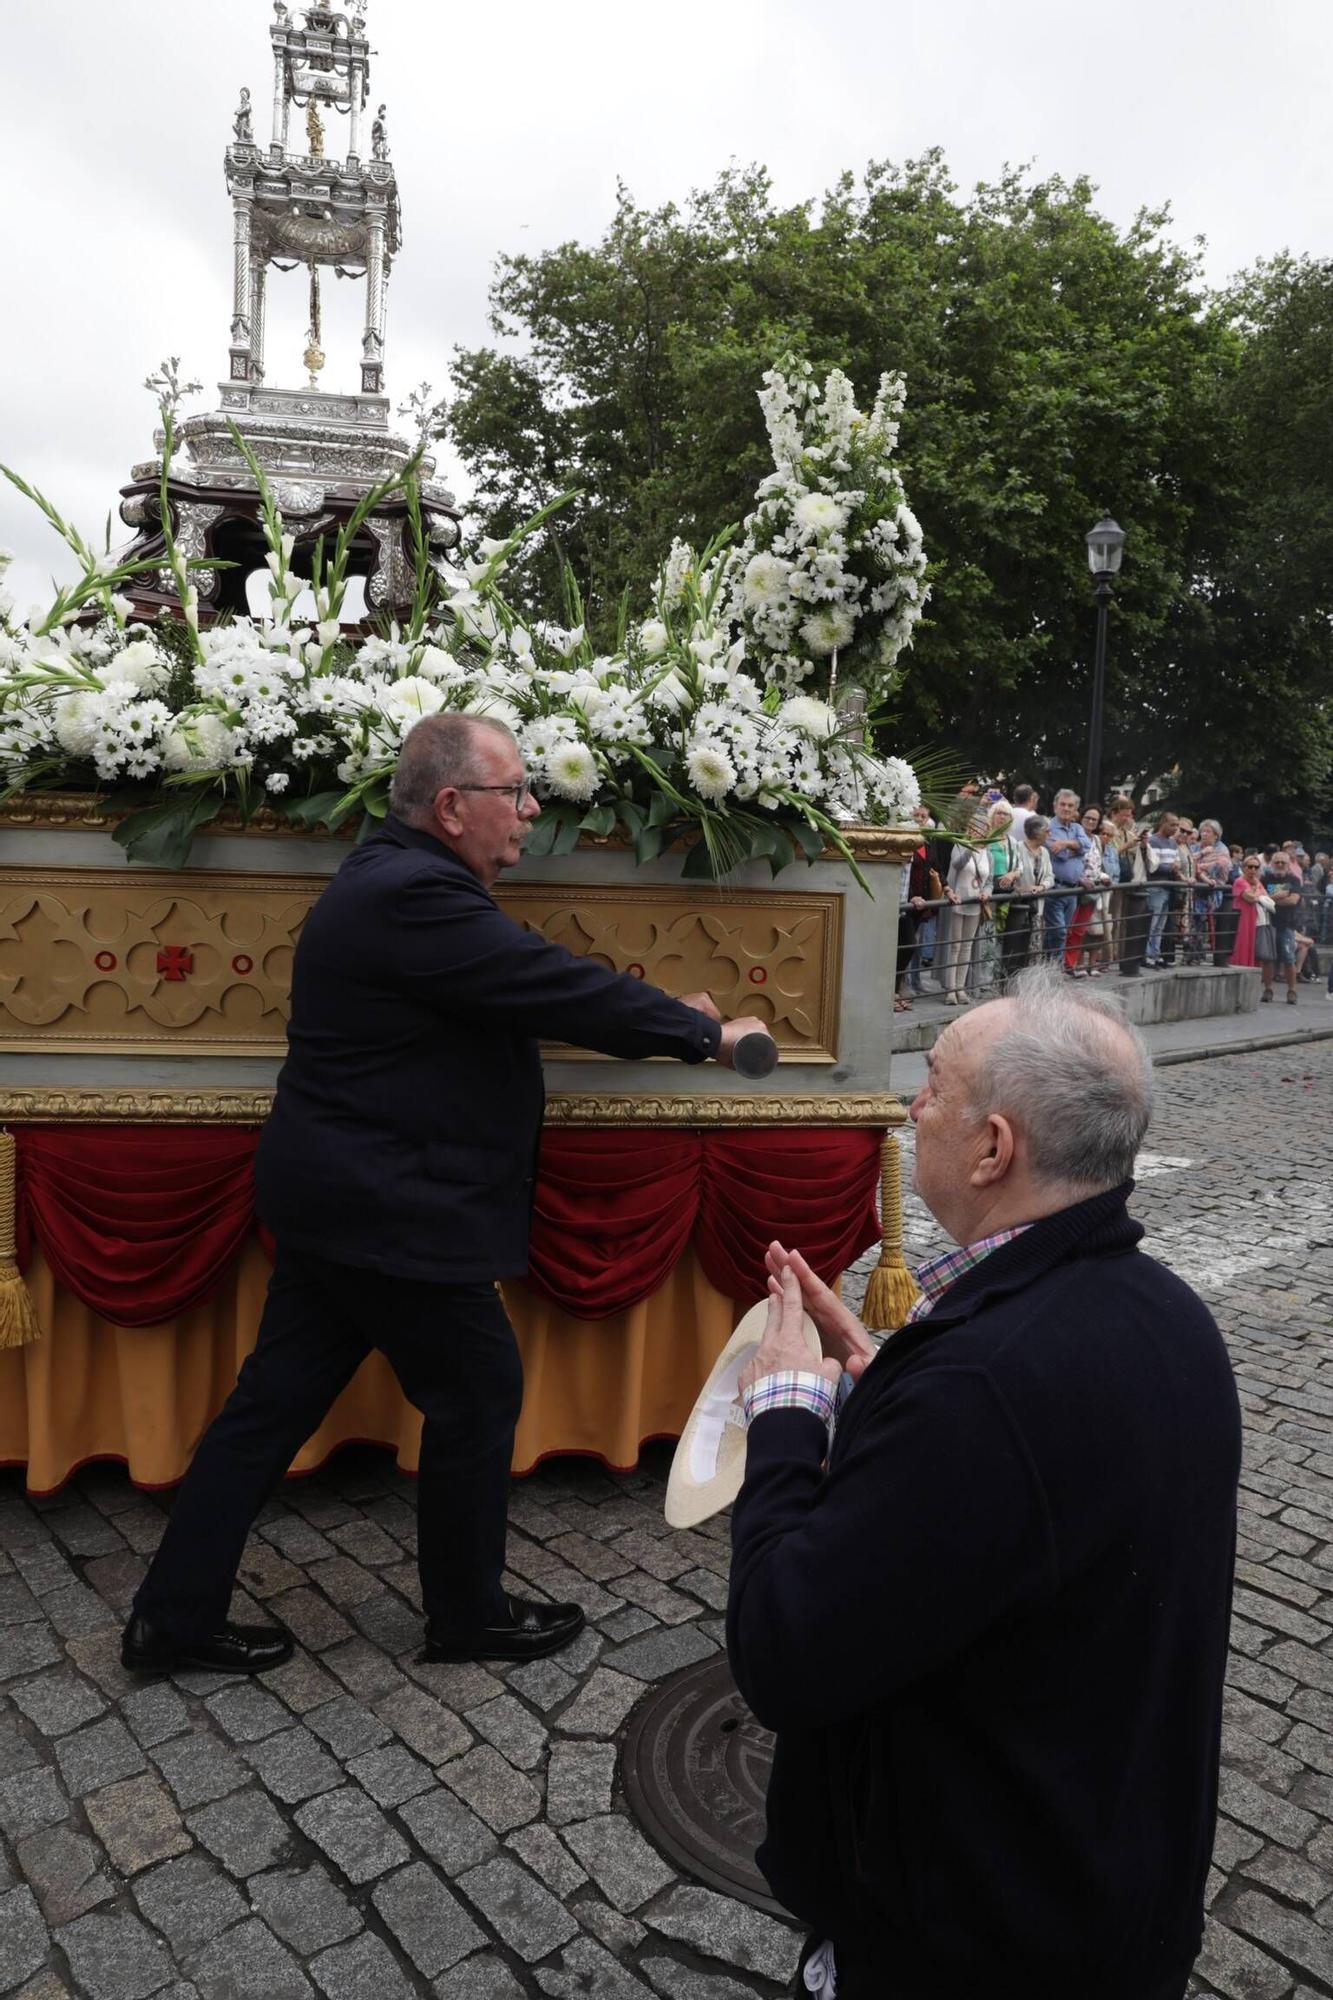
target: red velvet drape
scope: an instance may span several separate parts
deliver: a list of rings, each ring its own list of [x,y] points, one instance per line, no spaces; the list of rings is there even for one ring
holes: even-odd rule
[[[531,1283],[576,1319],[597,1320],[621,1312],[659,1289],[691,1240],[710,1283],[733,1300],[752,1301],[764,1296],[763,1251],[775,1235],[800,1248],[828,1282],[879,1236],[875,1207],[880,1133],[861,1129],[779,1129],[767,1132],[551,1131],[543,1136],[531,1245]],[[169,1321],[210,1293],[254,1224],[252,1166],[258,1133],[241,1128],[35,1127],[18,1131],[20,1259],[35,1237],[61,1284],[105,1318],[125,1327]]]

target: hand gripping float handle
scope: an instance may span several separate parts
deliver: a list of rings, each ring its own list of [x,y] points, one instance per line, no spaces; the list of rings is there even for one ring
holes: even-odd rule
[[[768,1077],[778,1064],[779,1050],[775,1040],[765,1032],[756,1030],[739,1037],[732,1052],[732,1066],[735,1073],[748,1081],[756,1081]]]

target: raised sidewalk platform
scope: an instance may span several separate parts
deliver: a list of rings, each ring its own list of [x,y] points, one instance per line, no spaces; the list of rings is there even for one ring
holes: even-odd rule
[[[1256,968],[1179,967],[1163,972],[1146,971],[1136,977],[1123,977],[1115,970],[1106,972],[1099,984],[1125,1003],[1130,1020],[1144,1029],[1161,1024],[1256,1014],[1260,1005],[1261,975]],[[941,994],[929,983],[910,1013],[894,1016],[893,1052],[927,1051],[958,1010],[945,1005]],[[1323,984],[1301,988],[1317,1001],[1323,998]],[[973,1005],[994,996],[988,993],[975,999]]]

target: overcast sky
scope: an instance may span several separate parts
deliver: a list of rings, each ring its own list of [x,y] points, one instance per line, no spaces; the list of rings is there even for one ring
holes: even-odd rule
[[[1124,225],[1140,206],[1170,202],[1180,240],[1203,236],[1213,282],[1280,248],[1333,255],[1333,187],[1326,148],[1333,95],[1333,8],[1324,0],[1104,0],[1095,8],[1054,0],[847,0],[828,10],[790,0],[565,0],[458,6],[446,0],[368,0],[372,105],[386,99],[406,237],[390,283],[386,373],[395,405],[423,376],[444,390],[452,346],[486,340],[486,291],[495,255],[601,236],[621,177],[644,205],[682,198],[730,162],[764,161],[787,202],[819,194],[841,171],[942,146],[960,186],[996,176],[1005,162],[1032,161],[1040,174],[1090,175],[1104,211]],[[69,0],[44,8],[0,0],[0,93],[9,163],[24,170],[3,211],[5,297],[0,319],[0,453],[97,538],[134,459],[147,455],[155,415],[141,379],[168,352],[207,387],[193,408],[214,407],[227,358],[232,233],[221,162],[241,84],[252,89],[257,140],[267,143],[271,79],[268,0]],[[19,553],[11,581],[23,610],[66,565],[52,532],[6,484],[0,492],[0,543]],[[268,380],[298,387],[305,315],[302,278],[270,276]],[[360,290],[339,284],[326,311],[327,388],[355,386]],[[345,150],[345,122],[333,116],[329,150]]]

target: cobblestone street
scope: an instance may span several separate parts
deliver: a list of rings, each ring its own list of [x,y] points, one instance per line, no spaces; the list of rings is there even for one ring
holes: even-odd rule
[[[653,1685],[720,1648],[728,1559],[726,1520],[690,1534],[667,1533],[661,1511],[669,1449],[654,1446],[635,1473],[614,1477],[588,1461],[553,1462],[513,1488],[509,1561],[513,1587],[582,1603],[589,1627],[569,1653],[518,1669],[423,1665],[414,1563],[415,1488],[380,1451],[348,1451],[268,1505],[247,1551],[235,1615],[280,1617],[300,1641],[294,1661],[255,1683],[197,1674],[137,1683],[119,1667],[119,1629],[170,1499],[134,1490],[118,1466],[92,1467],[50,1500],[27,1500],[19,1470],[0,1472],[0,1993],[99,2000],[295,2000],[295,1996],[504,2000],[539,1994],[618,2000],[732,2000],[784,1992],[797,1964],[798,1930],[679,1877],[631,1823],[616,1763],[628,1714]],[[1333,1994],[1333,1237],[1326,1153],[1333,1097],[1333,1042],[1159,1069],[1158,1109],[1135,1203],[1155,1251],[1201,1290],[1224,1326],[1241,1390],[1247,1431],[1234,1633],[1209,1931],[1194,1990],[1246,2000]],[[908,1251],[926,1255],[937,1235],[911,1201]]]

